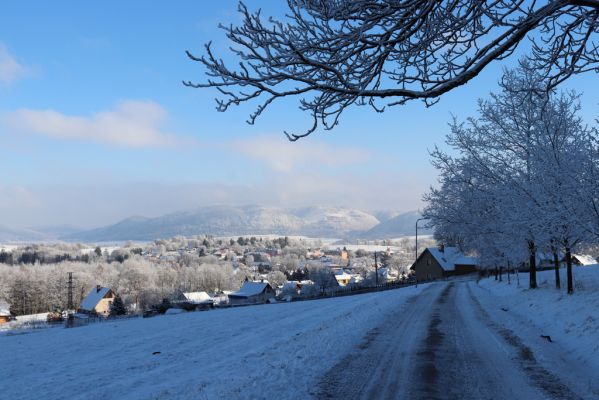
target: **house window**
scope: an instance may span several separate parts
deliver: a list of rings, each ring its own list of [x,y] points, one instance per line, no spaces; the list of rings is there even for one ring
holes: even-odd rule
[[[429,259],[427,259],[427,265],[430,266],[431,264],[431,260]]]

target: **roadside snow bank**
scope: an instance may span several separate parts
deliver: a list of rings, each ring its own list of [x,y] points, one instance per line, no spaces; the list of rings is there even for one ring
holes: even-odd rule
[[[0,364],[0,393],[10,399],[87,399],[91,397],[106,399],[182,399],[249,398],[308,399],[322,374],[358,345],[365,334],[373,327],[381,324],[386,315],[402,306],[408,298],[420,292],[426,285],[389,291],[323,300],[209,311],[103,323],[79,328],[42,330],[16,336],[0,336],[0,346],[3,355]]]
[[[535,331],[551,337],[552,341],[564,349],[578,362],[594,371],[599,371],[599,265],[583,267],[575,267],[573,271],[575,291],[573,295],[568,295],[566,291],[566,269],[560,269],[561,291],[555,288],[555,271],[544,271],[538,272],[537,280],[540,288],[532,290],[528,289],[528,274],[520,274],[520,285],[519,288],[513,276],[509,286],[505,275],[502,283],[491,278],[481,280],[475,293],[496,316],[501,317],[502,313],[507,316],[513,316],[535,328]],[[522,326],[517,326],[517,321],[512,320],[514,332],[522,331]],[[510,319],[504,318],[505,323],[510,324]]]

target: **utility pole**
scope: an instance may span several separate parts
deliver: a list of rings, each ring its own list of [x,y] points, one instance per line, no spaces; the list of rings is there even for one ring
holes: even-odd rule
[[[67,299],[67,310],[69,311],[74,309],[73,298],[73,276],[72,278],[73,273],[72,272],[68,272],[67,293],[68,298]]]

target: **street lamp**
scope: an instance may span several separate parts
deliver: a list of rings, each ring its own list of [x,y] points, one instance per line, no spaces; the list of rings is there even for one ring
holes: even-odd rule
[[[415,230],[416,235],[415,236],[415,262],[417,261],[418,255],[418,222],[422,220],[427,220],[430,218],[423,217],[417,219],[415,225],[416,229]]]

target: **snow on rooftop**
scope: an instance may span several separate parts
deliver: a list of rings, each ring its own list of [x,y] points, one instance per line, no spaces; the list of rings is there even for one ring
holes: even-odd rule
[[[574,254],[573,256],[584,266],[592,265],[597,264],[597,260],[591,256],[589,255],[584,255]]]
[[[213,300],[211,296],[207,293],[203,291],[199,292],[193,292],[183,293],[183,296],[189,301],[197,303],[208,302]]]
[[[83,310],[93,311],[97,305],[111,289],[104,287],[97,288],[95,286],[81,303],[79,308]]]
[[[473,257],[467,257],[458,249],[454,247],[445,247],[443,251],[436,247],[428,247],[427,249],[439,263],[442,268],[446,271],[451,271],[455,270],[455,265],[477,265],[477,260]]]
[[[269,284],[266,280],[265,282],[245,282],[241,288],[237,291],[230,294],[230,296],[243,297],[249,297],[261,294]]]

